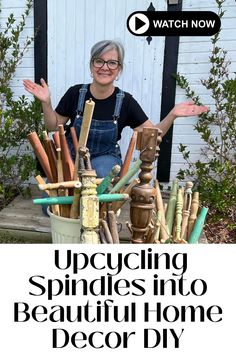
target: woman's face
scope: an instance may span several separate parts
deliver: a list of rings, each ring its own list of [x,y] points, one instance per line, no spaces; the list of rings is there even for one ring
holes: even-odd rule
[[[111,49],[104,53],[96,59],[103,59],[101,60],[95,60],[91,68],[93,77],[93,81],[98,83],[101,85],[107,85],[111,84],[115,80],[118,75],[120,71],[120,65],[117,66],[117,68],[113,69],[116,65],[115,65],[118,60],[118,54],[116,50],[115,49]],[[110,61],[110,64],[105,63],[102,67],[96,67],[103,65],[102,60],[106,61]],[[111,67],[109,69],[108,65]]]

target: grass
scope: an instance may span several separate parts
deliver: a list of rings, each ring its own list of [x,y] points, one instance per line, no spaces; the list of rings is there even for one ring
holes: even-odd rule
[[[0,244],[6,244],[8,243],[13,244],[17,243],[15,244],[23,244],[30,243],[30,242],[19,238],[7,236],[0,236]]]

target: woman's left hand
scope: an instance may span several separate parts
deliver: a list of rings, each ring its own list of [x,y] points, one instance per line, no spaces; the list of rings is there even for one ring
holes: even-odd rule
[[[186,117],[198,115],[205,113],[209,110],[209,107],[204,106],[200,106],[196,105],[193,101],[186,101],[188,102],[183,102],[175,105],[173,109],[172,110],[172,114],[176,117]]]

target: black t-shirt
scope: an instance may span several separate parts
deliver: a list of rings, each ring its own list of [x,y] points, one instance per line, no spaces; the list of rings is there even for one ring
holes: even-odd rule
[[[120,141],[122,129],[128,126],[134,129],[145,122],[148,118],[140,106],[130,93],[124,92],[125,94],[120,112],[120,116],[118,120],[118,139]],[[92,98],[95,103],[95,106],[93,115],[93,119],[100,120],[112,120],[114,112],[116,100],[116,95],[119,91],[118,87],[116,87],[112,95],[105,99],[98,99],[94,98],[90,91],[90,84],[88,90],[85,97],[85,101]],[[76,85],[69,88],[65,94],[61,99],[55,110],[59,114],[72,120],[76,118],[78,102],[79,95],[79,91],[82,85]]]

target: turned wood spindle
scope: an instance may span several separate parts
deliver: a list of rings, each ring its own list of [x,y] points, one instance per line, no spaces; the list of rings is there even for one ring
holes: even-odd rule
[[[185,186],[184,197],[183,213],[182,217],[181,234],[181,238],[185,239],[186,241],[187,235],[188,221],[189,219],[191,206],[192,200],[192,190],[193,184],[191,181],[187,181]]]
[[[152,176],[153,163],[157,158],[159,150],[159,145],[161,141],[161,131],[157,128],[144,128],[143,131],[138,133],[136,148],[140,151],[140,157],[141,163],[140,167],[141,171],[139,174],[140,183],[133,187],[131,193],[130,214],[132,234],[131,242],[133,243],[140,244],[145,243],[149,233],[151,219],[153,210],[155,207],[155,188],[150,183]]]
[[[96,174],[94,170],[85,170],[81,176],[82,188],[80,202],[81,231],[81,243],[89,243],[96,244],[100,243],[100,239],[98,234],[99,220],[99,202],[96,190],[97,185],[96,184]]]
[[[176,212],[176,225],[175,234],[173,238],[174,242],[177,243],[186,243],[186,241],[181,238],[181,229],[182,221],[183,203],[183,189],[181,188],[180,187],[177,193],[177,197]]]
[[[199,192],[194,192],[193,195],[190,211],[190,214],[188,222],[187,239],[188,240],[193,229],[195,221],[196,221],[197,217],[198,210],[199,206]]]

